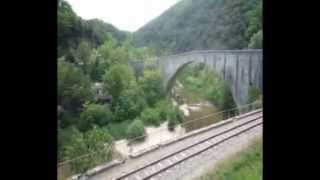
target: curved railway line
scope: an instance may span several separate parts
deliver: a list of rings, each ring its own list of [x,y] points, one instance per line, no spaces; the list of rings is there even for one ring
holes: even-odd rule
[[[180,164],[189,159],[209,150],[230,139],[246,132],[250,130],[263,124],[262,120],[263,114],[262,116],[262,110],[242,116],[238,121],[241,119],[247,118],[253,115],[258,115],[242,123],[218,133],[212,135],[176,151],[160,158],[134,170],[123,174],[113,179],[114,180],[123,180],[121,179],[130,180],[136,180],[157,179],[156,177],[162,173]]]

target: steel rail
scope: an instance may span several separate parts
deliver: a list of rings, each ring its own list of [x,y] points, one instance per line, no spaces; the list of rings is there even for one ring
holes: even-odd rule
[[[164,160],[174,156],[175,155],[193,147],[197,145],[201,144],[206,141],[210,140],[216,137],[220,136],[238,128],[239,128],[252,122],[256,121],[262,117],[263,116],[260,116],[251,120],[236,126],[223,131],[219,133],[213,135],[198,142],[181,149],[175,152],[165,156],[144,166],[134,170],[130,172],[120,176],[114,179],[117,180],[123,179],[142,170],[147,168]]]

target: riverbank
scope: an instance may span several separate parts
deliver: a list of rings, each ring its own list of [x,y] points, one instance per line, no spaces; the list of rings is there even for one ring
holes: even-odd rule
[[[126,157],[127,156],[131,153],[133,153],[150,147],[160,143],[161,142],[174,138],[178,137],[184,134],[186,130],[179,125],[175,128],[175,131],[169,131],[167,127],[168,121],[164,121],[159,127],[146,127],[146,137],[144,141],[133,143],[129,145],[128,144],[128,140],[124,139],[116,141],[115,144],[115,148],[121,155]]]
[[[202,119],[196,122],[189,123],[183,126],[179,125],[176,126],[174,131],[168,131],[168,121],[164,122],[158,127],[149,126],[145,127],[146,131],[146,137],[144,141],[133,143],[129,145],[127,139],[119,140],[115,142],[115,147],[117,151],[123,156],[127,157],[131,153],[133,153],[150,147],[158,144],[161,142],[175,138],[181,136],[187,132],[197,129],[216,122],[222,118],[219,116],[214,117],[210,117]],[[206,101],[202,101],[204,102],[200,102],[192,104],[185,104],[179,105],[179,109],[184,112],[184,122],[193,121],[195,118],[214,113],[218,111],[213,105]]]

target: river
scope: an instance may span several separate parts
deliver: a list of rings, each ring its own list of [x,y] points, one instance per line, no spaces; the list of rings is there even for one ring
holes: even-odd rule
[[[223,118],[222,114],[218,114],[219,110],[215,105],[204,99],[200,96],[189,91],[186,91],[183,86],[179,81],[177,81],[175,87],[174,85],[172,100],[173,104],[177,106],[178,105],[180,110],[183,111],[184,115],[184,121],[182,126],[185,130],[185,132],[189,132],[193,130],[198,129],[217,122],[223,119]],[[212,115],[207,117],[206,118],[207,115]]]
[[[189,104],[183,104],[179,105],[179,109],[184,112],[184,118],[182,126],[185,130],[185,132],[188,132],[204,127],[222,120],[222,114],[216,113],[220,110],[214,106],[214,105],[207,101],[199,101],[201,102],[197,102]],[[175,101],[174,104],[178,104]]]
[[[209,125],[222,120],[222,114],[216,114],[215,113],[219,111],[214,105],[207,101],[198,97],[194,98],[195,96],[191,98],[184,94],[181,96],[184,100],[184,103],[174,98],[171,98],[173,105],[178,106],[180,110],[184,112],[184,119],[182,125],[176,126],[174,131],[169,131],[167,127],[168,120],[164,122],[158,127],[149,126],[145,127],[147,136],[144,141],[139,142],[129,145],[126,139],[119,140],[115,142],[115,147],[118,152],[125,156],[126,156],[133,152],[139,151],[148,147],[153,146],[162,142],[170,139],[179,137],[186,133]],[[216,115],[200,118],[209,114],[213,114]],[[182,85],[178,84],[181,89]],[[177,101],[181,102],[179,105]]]

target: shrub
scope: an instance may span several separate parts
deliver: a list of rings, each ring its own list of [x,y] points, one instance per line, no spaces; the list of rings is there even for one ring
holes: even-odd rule
[[[149,108],[147,108],[142,112],[140,117],[143,122],[148,125],[152,125],[159,126],[160,124],[160,117],[159,113],[157,109],[148,107]]]
[[[145,138],[140,136],[143,136],[145,134],[145,130],[143,122],[139,119],[135,119],[129,126],[127,130],[127,138],[131,138],[129,139],[140,137],[142,138],[137,138],[140,140]]]
[[[183,115],[181,111],[177,108],[172,109],[174,110],[169,111],[168,116],[168,129],[171,131],[173,131],[176,125],[182,122],[183,120]]]
[[[113,103],[118,102],[118,98],[119,98],[122,91],[129,88],[132,83],[135,83],[135,79],[134,74],[132,67],[126,64],[115,64],[111,66],[109,70],[107,70],[103,76],[103,80],[105,87],[106,90],[113,96],[112,106],[116,105]]]
[[[253,35],[250,39],[249,46],[248,44],[249,48],[260,49],[261,49],[263,45],[262,43],[263,35],[262,30],[259,31]]]
[[[120,94],[120,96],[117,102],[116,101],[115,112],[114,111],[115,118],[113,118],[117,121],[122,121],[130,119],[133,119],[140,115],[141,111],[143,110],[146,105],[146,100],[145,102],[143,91],[135,84],[128,89],[123,90]]]
[[[84,172],[88,169],[96,165],[110,160],[112,156],[113,150],[113,137],[109,135],[108,131],[104,128],[100,128],[95,126],[93,128],[83,134],[75,129],[72,129],[72,133],[67,145],[64,146],[63,150],[63,154],[65,159],[72,159],[83,155],[91,152],[95,152],[95,154],[90,156],[83,157],[71,162],[71,167],[73,171],[77,173],[80,172]],[[106,152],[105,148],[105,145],[106,143],[110,145]]]
[[[163,86],[162,79],[159,72],[155,71],[147,70],[144,71],[144,76],[139,79],[139,84],[142,88],[144,92],[146,100],[149,106],[154,106],[158,99],[162,98],[165,94],[164,88]]]
[[[127,121],[117,122],[113,122],[107,125],[107,127],[110,133],[114,138],[116,140],[122,139],[126,138],[126,135],[127,129],[130,124],[130,122],[133,120],[125,120]]]
[[[261,95],[261,91],[256,87],[255,86],[251,86],[250,85],[248,94],[249,98],[248,99],[248,103],[251,103],[259,99],[260,95]]]
[[[86,131],[96,124],[96,125],[103,126],[110,122],[112,119],[112,114],[108,106],[96,104],[90,104],[85,106],[85,110],[80,114],[80,120],[78,124],[79,130],[84,131],[82,132]]]
[[[168,128],[171,132],[172,131],[176,128],[175,127],[178,123],[178,121],[174,118],[169,118],[168,123]]]
[[[67,128],[67,127],[72,125],[76,123],[79,118],[79,114],[71,112],[72,111],[63,111],[65,112],[61,112],[59,116],[60,122],[59,126],[62,128]]]
[[[159,115],[160,121],[164,121],[167,120],[168,113],[170,109],[173,106],[166,100],[162,100],[158,102],[155,107],[156,107],[159,113]]]

